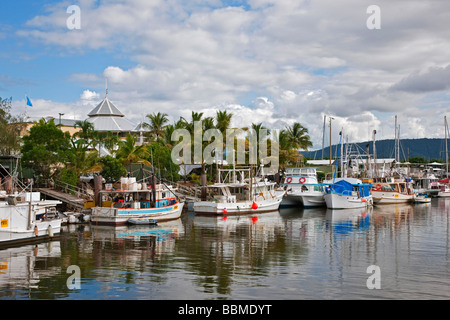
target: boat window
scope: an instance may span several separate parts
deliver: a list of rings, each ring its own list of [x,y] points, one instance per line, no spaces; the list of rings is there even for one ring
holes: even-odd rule
[[[382,185],[381,190],[384,191],[393,191],[390,185]]]
[[[391,190],[394,191],[398,191],[398,189],[396,184],[390,184]]]

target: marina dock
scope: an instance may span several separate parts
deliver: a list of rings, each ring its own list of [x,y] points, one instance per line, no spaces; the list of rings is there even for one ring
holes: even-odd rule
[[[58,191],[53,189],[47,188],[39,188],[38,190],[42,194],[63,202],[64,203],[74,207],[78,209],[84,209],[85,200],[75,195]]]

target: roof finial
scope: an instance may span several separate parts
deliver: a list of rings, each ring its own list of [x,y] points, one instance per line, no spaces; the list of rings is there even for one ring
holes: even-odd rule
[[[105,97],[107,97],[108,93],[108,85],[107,78],[105,78],[105,81],[106,93]]]

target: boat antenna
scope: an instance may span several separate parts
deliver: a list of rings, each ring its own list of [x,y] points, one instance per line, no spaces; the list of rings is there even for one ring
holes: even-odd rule
[[[335,182],[335,180],[337,172],[338,163],[339,155],[339,148],[338,148],[337,152],[335,168],[333,176],[333,185]],[[341,130],[339,134],[340,136],[339,144],[341,145],[342,143],[342,132]]]

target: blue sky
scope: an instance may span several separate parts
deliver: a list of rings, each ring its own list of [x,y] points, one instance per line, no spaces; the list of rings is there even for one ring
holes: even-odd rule
[[[392,138],[394,133],[394,117],[396,113],[402,126],[402,138],[443,137],[443,128],[436,129],[436,123],[441,123],[449,108],[450,71],[448,21],[444,13],[450,11],[450,3],[437,1],[431,6],[417,0],[399,3],[385,0],[378,2],[381,9],[381,30],[369,30],[366,25],[370,1],[344,0],[338,3],[330,0],[301,1],[277,0],[222,1],[218,0],[115,0],[41,1],[7,0],[2,2],[0,13],[0,98],[12,97],[15,113],[25,112],[25,93],[32,99],[34,107],[27,110],[27,115],[34,118],[65,113],[67,117],[81,119],[103,99],[107,78],[110,98],[131,121],[138,122],[150,113],[165,111],[171,120],[189,116],[192,109],[213,116],[218,108],[233,112],[233,125],[241,128],[260,121],[270,128],[282,128],[296,121],[307,127],[316,147],[321,147],[323,115],[333,116],[336,141],[342,127],[352,141],[366,140],[369,126],[383,133],[382,138]],[[68,5],[79,4],[81,11],[81,30],[67,30]]]

